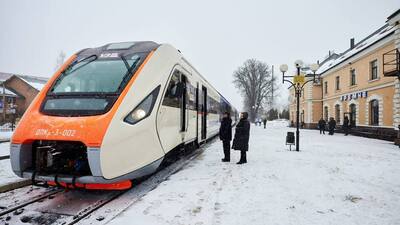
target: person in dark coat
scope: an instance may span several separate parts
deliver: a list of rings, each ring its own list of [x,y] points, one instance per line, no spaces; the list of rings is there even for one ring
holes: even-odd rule
[[[319,127],[320,134],[325,134],[326,125],[326,121],[322,118],[321,118],[318,123],[318,127]]]
[[[336,122],[333,117],[331,117],[328,123],[329,135],[334,135],[334,131],[336,126]]]
[[[240,120],[238,124],[236,125],[235,134],[232,147],[234,150],[238,150],[241,151],[241,156],[239,162],[236,164],[240,164],[247,163],[247,158],[246,153],[248,150],[249,135],[250,129],[250,124],[248,120],[248,114],[247,112],[243,112],[240,116]]]
[[[266,127],[267,119],[265,117],[263,120],[264,129],[266,129]]]
[[[349,120],[348,116],[345,116],[344,118],[343,125],[343,129],[346,137],[349,133]]]
[[[224,157],[222,160],[222,162],[229,162],[230,160],[230,142],[232,139],[232,121],[230,117],[230,113],[229,112],[225,112],[223,115],[223,120],[222,118],[221,125],[219,131],[219,135],[220,139],[223,143]]]

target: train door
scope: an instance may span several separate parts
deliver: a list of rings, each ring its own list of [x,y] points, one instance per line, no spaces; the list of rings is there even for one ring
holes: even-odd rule
[[[206,139],[207,135],[207,88],[203,86],[202,87],[202,110],[201,114],[202,114],[201,132],[202,140]]]
[[[181,103],[180,116],[181,120],[180,125],[180,131],[182,132],[186,132],[187,126],[187,87],[187,78],[186,76],[182,74],[181,77],[182,92]]]
[[[185,71],[185,74],[190,74],[180,66],[176,66],[173,70],[170,78],[167,84],[163,100],[158,112],[157,121],[157,128],[161,144],[162,144],[165,153],[173,149],[177,146],[183,143],[186,137],[186,132],[185,132],[187,125],[186,121],[187,115],[186,105],[187,100],[186,93],[186,85],[181,81],[186,79],[187,75],[184,75],[182,71]],[[181,98],[185,98],[184,100]]]
[[[196,118],[196,139],[197,143],[201,142],[199,140],[199,84],[197,81],[196,87],[195,98],[195,102]]]

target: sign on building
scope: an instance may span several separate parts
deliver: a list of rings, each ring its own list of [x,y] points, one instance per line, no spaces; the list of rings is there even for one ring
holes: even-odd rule
[[[354,99],[363,98],[367,98],[368,96],[368,92],[366,91],[360,91],[362,92],[358,92],[347,94],[340,97],[341,101],[348,101]]]

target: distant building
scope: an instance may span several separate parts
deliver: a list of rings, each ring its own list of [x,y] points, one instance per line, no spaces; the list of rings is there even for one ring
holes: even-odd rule
[[[6,73],[0,72],[0,84],[1,82],[0,91],[0,121],[2,122],[11,121],[14,117],[21,117],[28,107],[33,100],[46,83],[48,78],[39,77]]]
[[[370,137],[374,137],[389,140],[394,140],[397,134],[396,129],[400,122],[400,89],[399,78],[392,76],[388,76],[387,66],[384,61],[384,56],[389,54],[392,58],[399,57],[398,51],[400,43],[399,15],[399,9],[391,18],[397,17],[397,22],[387,23],[362,40],[357,43],[351,38],[349,49],[339,54],[329,54],[327,58],[320,63],[320,67],[317,73],[321,75],[320,83],[316,84],[311,83],[306,84],[302,97],[300,107],[300,122],[304,123],[305,127],[311,128],[315,128],[320,118],[327,120],[332,116],[340,126],[343,122],[344,116],[348,117],[353,128],[353,134]],[[296,102],[291,100],[290,109],[290,119],[295,122],[296,120]],[[397,58],[397,65],[400,60]],[[389,70],[392,74],[394,70]]]
[[[396,129],[397,126],[398,135],[395,143],[400,146],[400,9],[399,9],[388,17],[386,23],[395,28],[394,34],[395,44],[395,48],[391,51],[387,52],[384,56],[383,69],[385,75],[393,75],[398,76],[395,86],[395,92],[393,98],[393,125]]]

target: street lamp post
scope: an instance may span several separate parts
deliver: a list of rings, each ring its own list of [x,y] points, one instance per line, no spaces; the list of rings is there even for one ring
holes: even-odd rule
[[[297,74],[294,76],[288,76],[284,74],[288,71],[288,65],[284,64],[280,66],[280,70],[282,73],[283,78],[282,83],[287,82],[291,84],[291,87],[293,87],[295,91],[296,101],[296,141],[296,151],[300,151],[300,133],[299,129],[300,125],[299,122],[300,100],[301,94],[305,84],[306,84],[312,81],[314,84],[316,81],[315,77],[316,75],[315,73],[318,69],[318,64],[312,64],[310,67],[311,71],[312,69],[313,74],[311,74],[301,75],[301,67],[303,66],[303,62],[300,60],[296,60],[295,62],[295,66],[297,70]],[[307,81],[303,80],[307,77],[311,77],[313,78]],[[294,78],[293,83],[292,81],[287,79],[288,78]]]

